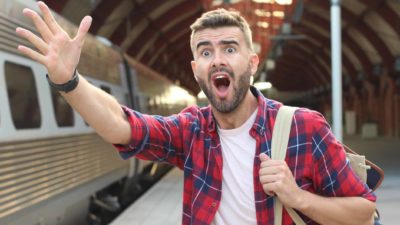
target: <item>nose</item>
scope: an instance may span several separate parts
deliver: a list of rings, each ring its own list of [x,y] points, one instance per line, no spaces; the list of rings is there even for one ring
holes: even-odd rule
[[[225,56],[223,51],[215,51],[212,63],[212,67],[217,67],[217,68],[222,66],[226,66],[227,64],[226,60],[226,56]]]

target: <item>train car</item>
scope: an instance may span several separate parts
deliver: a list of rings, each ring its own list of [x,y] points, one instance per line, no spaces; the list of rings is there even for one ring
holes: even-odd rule
[[[118,205],[132,187],[131,182],[144,171],[145,164],[141,161],[133,159],[126,161],[122,160],[112,145],[103,141],[67,103],[58,93],[50,88],[45,77],[46,71],[44,67],[19,53],[16,49],[18,44],[29,45],[26,41],[15,35],[15,27],[24,27],[36,33],[33,24],[22,15],[23,8],[27,7],[38,11],[35,1],[17,0],[0,0],[0,224],[9,225],[38,225],[104,224],[100,215],[96,215],[92,210],[96,205],[118,211]],[[106,45],[96,37],[87,35],[78,69],[91,83],[114,96],[120,103],[146,113],[165,115],[177,112],[188,105],[195,104],[195,98],[154,71],[115,49]],[[78,28],[56,14],[57,21],[72,36]],[[113,185],[119,187],[113,189],[113,193],[107,193],[108,188]],[[109,197],[101,200],[100,195]]]

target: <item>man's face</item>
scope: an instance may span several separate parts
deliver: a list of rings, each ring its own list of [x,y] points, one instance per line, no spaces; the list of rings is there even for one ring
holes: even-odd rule
[[[242,101],[249,88],[250,82],[250,77],[256,72],[258,63],[258,56],[250,51],[245,42],[243,32],[237,27],[223,27],[214,29],[209,28],[199,31],[194,34],[192,42],[193,43],[194,61],[191,62],[194,75],[200,87],[208,98],[212,106],[218,111],[222,113],[228,113],[234,111]]]

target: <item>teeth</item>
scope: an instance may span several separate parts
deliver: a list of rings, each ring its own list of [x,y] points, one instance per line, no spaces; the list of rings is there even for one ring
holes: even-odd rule
[[[222,75],[221,75],[217,76],[216,75],[216,79],[222,79],[226,77]]]

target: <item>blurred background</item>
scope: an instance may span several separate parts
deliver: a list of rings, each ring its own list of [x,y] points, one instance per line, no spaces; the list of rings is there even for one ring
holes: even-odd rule
[[[253,33],[254,51],[259,55],[261,62],[253,82],[267,97],[291,105],[311,108],[322,113],[330,123],[338,139],[385,170],[385,179],[376,193],[383,224],[398,224],[400,203],[400,95],[400,0],[153,0],[44,0],[56,15],[57,20],[69,34],[74,35],[81,19],[86,15],[93,16],[93,23],[86,41],[78,69],[92,83],[112,95],[123,104],[145,113],[163,115],[175,114],[188,105],[206,106],[208,102],[194,79],[190,64],[192,57],[189,42],[191,32],[189,27],[203,12],[218,8],[235,9],[248,20]],[[111,145],[102,141],[76,112],[72,110],[59,94],[48,87],[44,68],[16,51],[17,44],[30,44],[15,35],[15,28],[19,26],[38,33],[31,22],[22,15],[22,9],[26,7],[39,11],[35,0],[0,0],[0,224],[12,225],[77,224],[109,224],[151,187],[159,185],[161,177],[172,169],[166,165],[134,160],[122,161]]]

